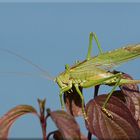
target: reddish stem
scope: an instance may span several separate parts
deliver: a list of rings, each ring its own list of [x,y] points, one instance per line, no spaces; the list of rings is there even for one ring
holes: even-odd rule
[[[44,114],[43,116],[40,116],[40,121],[42,129],[43,139],[43,140],[47,140],[46,131],[46,119],[44,118]]]

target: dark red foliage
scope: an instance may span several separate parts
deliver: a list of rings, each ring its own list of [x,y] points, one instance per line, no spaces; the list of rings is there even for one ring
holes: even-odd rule
[[[99,95],[101,96],[97,96],[94,100],[90,100],[86,106],[86,110],[88,118],[88,123],[86,124],[88,129],[91,133],[95,135],[100,139],[122,139],[120,140],[127,139],[140,139],[140,130],[135,120],[127,107],[121,100],[113,96],[112,96],[107,105],[107,110],[112,114],[113,118],[108,117],[101,109],[104,102],[107,96],[105,95]]]
[[[83,137],[83,135],[81,134],[79,126],[75,120],[73,116],[69,115],[67,112],[61,111],[52,111],[54,112],[50,112],[50,115],[52,119],[56,125],[59,130],[59,134],[60,132],[61,134],[63,138],[63,139],[74,140],[79,140],[83,139],[84,140]],[[58,132],[57,135],[58,137]]]
[[[109,112],[112,116],[111,118],[106,112],[102,110],[103,103],[105,102],[107,95],[101,95],[97,96],[98,94],[98,90],[99,86],[96,87],[95,93],[96,97],[88,102],[86,106],[87,120],[85,121],[86,127],[89,131],[88,140],[92,140],[91,139],[91,135],[95,135],[98,139],[103,140],[109,139],[114,140],[122,139],[120,140],[140,139],[140,94],[138,86],[135,84],[125,84],[120,86],[120,90],[114,91],[112,96],[108,102],[106,107],[108,114]],[[32,113],[36,115],[40,119],[40,123],[42,128],[43,136],[43,140],[49,140],[50,135],[56,140],[66,140],[64,139],[73,140],[87,140],[87,139],[80,131],[79,126],[74,117],[83,115],[82,110],[81,98],[76,91],[75,87],[72,87],[72,90],[65,92],[64,96],[64,100],[67,110],[67,112],[60,110],[55,111],[51,111],[48,109],[46,114],[46,109],[45,104],[46,100],[38,100],[40,112],[38,115],[37,111],[31,106],[25,105],[21,105],[16,107],[12,109],[6,114],[0,118],[0,139],[8,140],[8,133],[11,126],[19,117],[23,115],[28,113]],[[47,124],[46,122],[49,115],[59,130],[51,132],[47,135],[46,130]],[[132,79],[132,77],[126,74],[123,74],[123,77],[127,79]],[[81,93],[83,88],[79,87],[81,91]]]
[[[1,118],[0,119],[0,139],[3,140],[7,140],[8,138],[8,133],[10,128],[15,121],[20,117],[28,113],[30,113],[34,114],[38,116],[37,112],[36,111],[32,106],[26,105],[22,105],[18,106],[12,109],[8,112]]]
[[[130,111],[134,117],[137,122],[140,128],[140,95],[139,88],[137,84],[125,84],[121,86],[120,86],[122,93],[123,93],[126,100],[126,102],[125,102],[127,106],[130,110]],[[123,76],[124,78],[133,80],[133,78],[127,74],[124,74]]]
[[[64,97],[64,101],[66,106],[67,112],[76,117],[77,116],[82,116],[83,115],[82,110],[82,104],[81,99],[74,86],[73,86],[71,91],[69,91],[65,92]],[[79,88],[82,93],[82,89],[80,86]]]

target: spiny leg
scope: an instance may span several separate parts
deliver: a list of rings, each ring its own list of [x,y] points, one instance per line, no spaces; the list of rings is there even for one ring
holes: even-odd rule
[[[64,110],[64,103],[62,97],[64,93],[65,92],[71,89],[72,88],[72,84],[69,84],[67,87],[60,89],[59,97],[60,97],[61,108]]]
[[[115,74],[109,77],[104,78],[95,82],[95,80],[91,81],[90,82],[81,84],[82,87],[89,87],[98,85],[107,84],[111,84],[110,81],[110,80],[114,78],[118,78],[118,80],[113,88],[109,94],[111,95],[108,95],[108,97],[105,102],[102,108],[102,109],[109,117],[110,114],[110,117],[111,117],[110,113],[108,113],[108,112],[105,108],[108,101],[116,87],[119,85],[121,79],[122,73],[118,73],[116,74]]]
[[[94,37],[96,43],[100,53],[101,55],[103,52],[103,51],[100,44],[98,39],[96,33],[93,33],[93,37]]]
[[[75,86],[76,90],[80,97],[82,102],[82,112],[85,120],[87,120],[87,117],[84,106],[84,99],[83,95],[80,90],[78,84],[73,85]]]
[[[90,32],[89,39],[89,44],[88,51],[87,55],[86,60],[89,60],[91,57],[91,52],[93,47],[92,43],[93,39],[94,38],[100,53],[101,54],[103,52],[101,46],[99,42],[96,34],[92,32]]]
[[[91,52],[93,47],[92,43],[93,39],[93,32],[90,32],[89,38],[89,42],[88,51],[86,59],[89,60],[91,57]]]
[[[111,94],[111,91],[109,96],[108,94],[109,97],[107,98],[110,98],[110,97],[117,86],[118,86],[121,79],[122,73],[118,73],[116,74],[111,75],[113,76],[108,77],[95,81],[95,80],[88,82],[83,83],[80,85],[84,88],[85,88],[98,85],[107,84],[111,84],[109,81],[114,78],[119,78],[119,79],[115,85]],[[107,99],[107,101],[105,101],[105,102],[102,108],[103,111],[107,113],[105,114],[109,114],[106,110],[105,108],[107,103],[105,103],[108,102],[109,99]]]
[[[105,112],[109,117],[113,118],[114,117],[110,114],[112,113],[109,113],[106,109],[107,104],[112,95],[112,94],[115,90],[119,84],[121,79],[121,75],[123,74],[119,73],[117,82],[116,83],[108,95],[102,107],[103,112]]]

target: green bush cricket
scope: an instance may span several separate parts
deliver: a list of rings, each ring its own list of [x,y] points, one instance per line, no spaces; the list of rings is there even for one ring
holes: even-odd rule
[[[106,99],[102,107],[103,112],[104,112],[108,115],[106,116],[112,117],[112,116],[106,109],[107,103],[116,87],[123,84],[132,83],[140,83],[140,80],[130,80],[122,78],[122,73],[113,74],[115,73],[108,71],[112,68],[130,60],[140,57],[140,44],[136,44],[128,45],[124,47],[111,51],[110,51],[103,53],[103,52],[97,37],[95,33],[91,32],[89,36],[89,45],[86,60],[77,63],[70,67],[69,65],[65,65],[65,71],[61,73],[55,78],[52,80],[57,83],[60,88],[60,92],[59,93],[61,105],[62,109],[64,109],[64,103],[62,98],[64,93],[64,92],[69,91],[73,88],[71,87],[74,86],[82,101],[82,110],[84,118],[87,119],[87,118],[84,107],[84,99],[83,95],[80,90],[79,87],[86,88],[104,84],[105,85],[113,86],[112,90],[111,90]],[[41,68],[37,65],[33,63],[29,60],[21,56],[16,53],[6,49],[0,49],[1,51],[5,51],[18,57],[29,63],[34,66],[40,70],[44,73],[46,73],[46,71]],[[93,38],[94,38],[100,53],[97,56],[91,57],[92,45]],[[49,77],[48,75],[48,79],[50,79]]]
[[[130,45],[111,51],[104,53],[103,52],[100,45],[97,37],[96,34],[91,32],[89,38],[89,45],[86,60],[83,61],[70,67],[66,64],[66,70],[59,75],[55,78],[55,82],[57,82],[60,88],[60,92],[59,95],[62,108],[64,108],[64,104],[62,98],[63,93],[69,90],[74,86],[75,86],[77,92],[80,96],[82,101],[82,110],[85,120],[86,118],[86,114],[84,108],[84,98],[80,90],[79,91],[79,86],[83,88],[86,88],[103,84],[108,85],[114,85],[113,89],[111,90],[106,99],[102,107],[102,109],[109,117],[113,117],[112,116],[106,109],[107,102],[108,102],[113,92],[116,88],[117,86],[128,83],[140,83],[140,80],[130,80],[122,78],[122,73],[113,74],[113,73],[108,71],[109,68],[113,68],[113,67],[122,63],[138,57],[140,56],[140,44],[136,44]],[[91,58],[92,42],[93,38],[94,38],[97,44],[100,53],[98,56],[92,57]]]

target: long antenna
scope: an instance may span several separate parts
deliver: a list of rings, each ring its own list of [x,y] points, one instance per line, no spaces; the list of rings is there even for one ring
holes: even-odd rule
[[[8,53],[17,57],[29,64],[31,65],[43,73],[43,75],[47,76],[44,78],[47,78],[49,80],[54,80],[54,78],[52,78],[46,70],[42,68],[38,65],[34,63],[30,60],[26,58],[21,55],[20,55],[17,53],[8,49],[2,48],[0,48],[0,52],[1,51]]]
[[[23,76],[42,76],[40,75],[39,75],[27,72],[14,72],[16,71],[12,72],[11,71],[9,72],[1,72],[0,70],[0,75],[2,75],[7,74],[5,75],[9,74],[12,75],[10,74],[20,76],[22,75]]]
[[[43,74],[42,76],[42,72],[41,74],[30,72],[32,73],[28,72],[14,72],[16,71],[10,72],[12,71],[8,72],[10,71],[5,72],[1,72],[0,70],[0,76],[3,75],[9,75],[13,74],[11,75],[22,76],[26,76],[37,77],[46,78]]]

